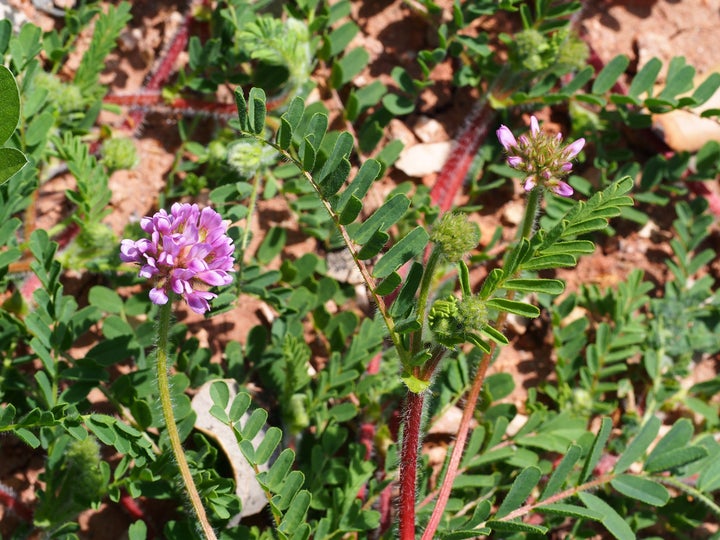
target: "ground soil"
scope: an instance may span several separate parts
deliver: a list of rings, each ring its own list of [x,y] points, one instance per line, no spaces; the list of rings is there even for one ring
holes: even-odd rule
[[[682,55],[703,74],[720,64],[715,41],[720,22],[720,0],[589,1],[575,23],[602,62],[620,53],[630,56],[632,72],[640,69],[645,62],[657,55],[665,64],[672,56]],[[163,191],[179,145],[174,115],[157,112],[148,115],[140,126],[126,124],[124,116],[104,115],[100,120],[134,137],[141,158],[136,169],[115,173],[110,181],[113,195],[108,222],[119,236],[126,224],[156,210],[158,193]],[[421,15],[408,7],[416,2],[368,0],[354,3],[352,16],[364,31],[355,42],[369,50],[373,63],[355,82],[362,85],[377,79],[391,85],[390,70],[398,64],[415,71],[415,51],[431,46],[433,38]],[[139,90],[166,48],[188,5],[161,0],[134,2],[130,27],[123,34],[118,52],[113,54],[103,77],[111,93],[122,94]],[[659,285],[667,273],[657,252],[663,248],[662,222],[649,232],[629,229],[619,242],[607,242],[594,255],[584,258],[575,270],[560,273],[571,291],[582,284],[617,285],[632,269],[641,268]],[[430,119],[438,123],[425,142],[453,141],[478,95],[476,91],[454,91],[451,86],[452,64],[443,62],[431,75],[436,84],[423,93],[418,113],[392,121],[388,135],[402,138],[410,145],[420,142],[418,126]],[[510,373],[517,382],[517,391],[508,399],[521,408],[528,390],[553,371],[546,324],[541,321],[530,325],[515,321],[513,343],[503,349],[492,371]],[[207,321],[188,313],[182,317],[218,357],[229,340],[244,342],[247,330],[273,316],[257,299],[243,298],[238,308]],[[22,501],[32,506],[37,478],[43,466],[43,456],[28,451],[21,444],[4,441],[0,447],[0,481],[16,489]],[[517,223],[512,217],[522,195],[518,189],[513,193],[502,192],[503,202],[483,200],[485,207],[474,217],[486,232],[502,225],[509,240]],[[43,186],[38,204],[37,227],[48,228],[71,209],[62,196],[71,179],[61,174]],[[90,512],[83,520],[83,538],[118,538],[131,519],[116,510],[104,509],[101,518]],[[277,224],[292,224],[292,216],[282,200],[262,201],[252,224],[256,239],[252,251],[266,229]],[[56,21],[27,0],[10,0],[10,4],[21,10],[31,20],[48,30]],[[709,379],[717,374],[717,359],[702,359],[693,375],[695,380]],[[397,183],[410,178],[398,170],[390,170],[377,195],[379,199]],[[293,258],[315,248],[311,241],[297,241],[282,256]],[[16,522],[0,508],[0,535],[6,535]],[[483,20],[478,23],[486,31],[514,23],[510,20]],[[432,187],[437,177],[436,171],[411,179]],[[325,96],[330,110],[338,108],[334,96]],[[71,73],[78,59],[76,55],[62,71]],[[717,191],[717,179],[710,179],[709,188]],[[457,202],[467,201],[467,195],[459,192]]]

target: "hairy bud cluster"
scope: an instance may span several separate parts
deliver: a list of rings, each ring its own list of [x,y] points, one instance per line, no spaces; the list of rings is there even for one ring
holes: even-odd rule
[[[459,300],[454,296],[450,296],[437,300],[433,305],[428,316],[429,325],[437,340],[445,346],[453,346],[464,342],[473,334],[479,332],[488,324],[487,309],[484,301],[476,296],[469,296]]]
[[[507,126],[503,125],[496,132],[500,142],[508,154],[507,161],[508,165],[526,174],[523,186],[526,191],[530,191],[538,186],[548,189],[561,196],[568,197],[573,194],[573,188],[562,179],[572,170],[571,160],[575,158],[585,145],[585,139],[581,138],[568,145],[563,145],[563,138],[561,132],[554,136],[541,131],[536,117],[532,116],[530,133],[520,136],[517,140]]]
[[[445,259],[452,263],[457,262],[465,255],[477,246],[480,240],[480,231],[478,225],[467,218],[467,215],[459,213],[446,213],[441,217],[439,221],[435,226],[431,234],[431,240],[437,245]]]

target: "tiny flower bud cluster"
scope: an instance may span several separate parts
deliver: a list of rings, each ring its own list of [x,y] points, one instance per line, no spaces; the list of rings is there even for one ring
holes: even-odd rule
[[[445,213],[434,227],[430,237],[432,241],[437,245],[445,259],[449,262],[453,263],[458,261],[469,252],[477,246],[480,240],[480,231],[478,225],[468,219],[467,215],[459,213]]]
[[[141,263],[140,277],[156,279],[156,286],[151,290],[149,295],[152,302],[161,305],[168,302],[170,291],[182,295],[192,310],[197,313],[202,314],[209,310],[209,301],[218,295],[204,289],[208,286],[219,286],[231,283],[234,260],[232,255],[234,250],[232,240],[226,233],[229,224],[212,208],[199,209],[196,204],[176,203],[172,206],[170,214],[163,210],[141,220],[141,227],[151,238],[134,241],[129,239],[122,240],[120,257],[125,262]]]
[[[526,173],[523,187],[528,192],[538,186],[544,187],[561,196],[568,197],[574,193],[571,186],[562,180],[572,169],[571,161],[584,147],[585,139],[581,138],[568,145],[562,145],[563,138],[561,132],[554,136],[541,131],[536,117],[532,116],[530,134],[522,135],[516,140],[509,128],[502,124],[496,133],[500,142],[508,154],[507,163],[511,167]]]

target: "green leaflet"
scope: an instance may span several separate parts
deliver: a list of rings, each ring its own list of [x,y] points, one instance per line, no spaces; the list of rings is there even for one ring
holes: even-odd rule
[[[629,96],[636,98],[639,98],[641,94],[647,92],[650,96],[658,75],[662,66],[662,62],[657,58],[651,58],[634,77],[628,91]]]
[[[495,514],[496,519],[501,518],[505,516],[522,505],[535,487],[540,479],[541,475],[541,471],[536,467],[528,467],[519,474],[502,503]]]
[[[582,450],[580,446],[573,444],[568,449],[565,455],[553,472],[548,481],[541,495],[540,500],[543,500],[553,495],[561,489],[565,482],[567,477],[572,471],[576,463],[582,454]]]
[[[627,523],[613,508],[600,498],[587,492],[580,492],[578,496],[588,509],[602,516],[601,522],[612,535],[619,540],[635,540],[635,535],[630,527]]]
[[[388,200],[366,220],[356,228],[353,228],[348,231],[353,241],[361,245],[367,243],[377,231],[385,231],[393,225],[403,216],[410,206],[410,200],[403,194],[397,194]]]
[[[510,313],[531,318],[537,317],[540,313],[539,308],[533,305],[518,301],[501,298],[494,298],[487,301],[487,306],[493,308]]]
[[[627,496],[648,504],[655,506],[664,506],[668,501],[670,496],[666,488],[653,480],[647,478],[631,475],[622,474],[611,480],[611,485],[619,492]]]
[[[659,430],[661,423],[659,418],[652,416],[645,424],[637,435],[628,445],[625,450],[620,456],[614,467],[614,472],[618,474],[622,473],[630,467],[630,465],[642,457],[651,443],[655,438]]]
[[[347,188],[338,196],[330,200],[335,212],[344,212],[346,206],[350,200],[354,198],[360,201],[367,193],[373,182],[378,179],[381,171],[381,166],[379,162],[372,159],[368,159],[361,166],[356,175]]]
[[[592,94],[603,94],[609,91],[619,78],[625,71],[629,64],[629,58],[625,55],[618,55],[605,65],[605,66],[598,74],[593,84],[592,89]]]
[[[536,512],[577,518],[582,519],[588,519],[596,521],[601,521],[603,515],[598,512],[576,505],[561,503],[557,503],[539,507],[535,509]]]
[[[388,251],[378,262],[373,269],[373,276],[380,278],[386,277],[391,273],[398,269],[401,265],[418,255],[424,250],[429,241],[429,236],[426,230],[422,227],[418,226],[395,244]]]
[[[0,144],[4,144],[10,137],[17,127],[20,113],[20,104],[19,91],[15,80],[12,74],[8,68],[4,66],[0,66]]]
[[[609,418],[604,417],[597,435],[594,440],[593,444],[584,464],[580,477],[580,482],[585,482],[588,478],[599,461],[611,432],[612,422]]]
[[[543,293],[555,295],[561,294],[565,288],[565,284],[563,281],[555,279],[544,279],[539,278],[535,279],[514,279],[506,280],[503,284],[503,288],[516,291],[529,293],[532,292]]]
[[[14,132],[18,124],[20,113],[20,106],[19,91],[15,80],[8,68],[0,65],[0,145],[5,143]],[[24,166],[27,160],[24,154],[15,148],[0,148],[0,184],[4,183]]]

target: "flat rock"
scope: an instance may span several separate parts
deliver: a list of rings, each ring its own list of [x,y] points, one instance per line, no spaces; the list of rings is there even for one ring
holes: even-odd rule
[[[437,142],[435,143],[421,143],[405,149],[401,154],[399,159],[394,166],[410,177],[422,177],[428,174],[440,171],[447,160],[449,156],[452,144],[451,142]]]

